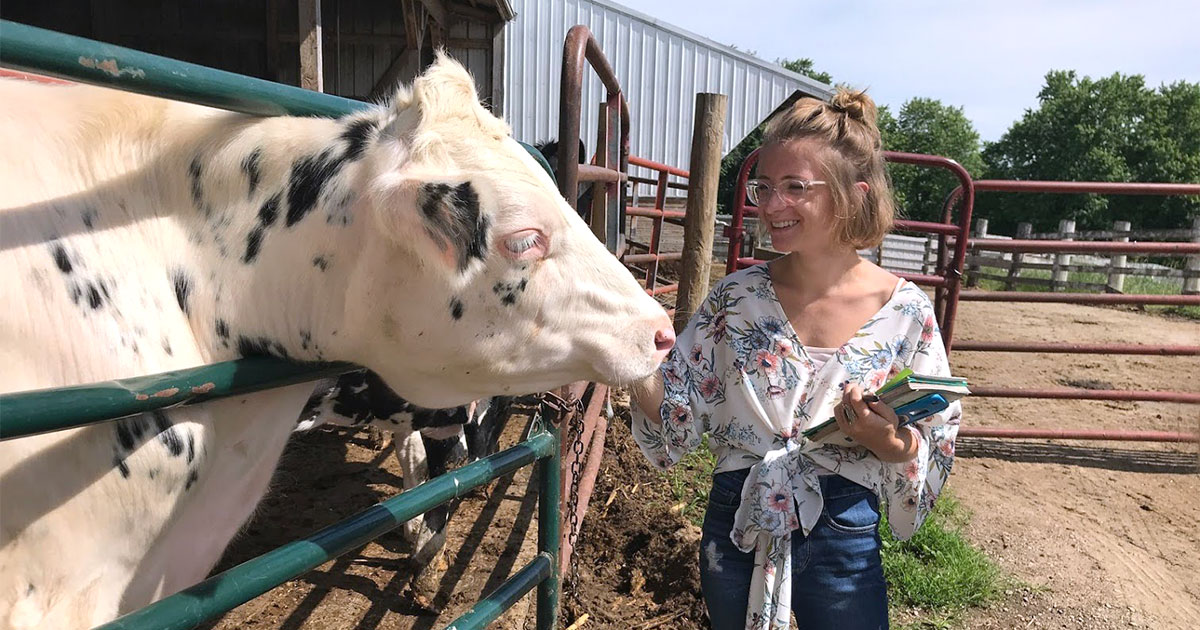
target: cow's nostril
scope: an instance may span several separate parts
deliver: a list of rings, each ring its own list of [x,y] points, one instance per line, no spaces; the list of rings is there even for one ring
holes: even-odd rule
[[[660,351],[668,351],[674,346],[675,340],[675,334],[671,328],[665,328],[658,330],[655,334],[655,341],[656,349]]]

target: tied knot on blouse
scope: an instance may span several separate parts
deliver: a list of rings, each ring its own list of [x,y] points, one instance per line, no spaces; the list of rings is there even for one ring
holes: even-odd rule
[[[820,510],[802,509],[808,505],[822,505],[817,469],[803,453],[802,443],[811,444],[801,436],[786,441],[784,446],[767,452],[760,462],[751,467],[741,495],[741,502],[736,513],[731,539],[744,552],[754,551],[761,535],[783,538],[799,528],[806,534],[813,529],[820,515]]]

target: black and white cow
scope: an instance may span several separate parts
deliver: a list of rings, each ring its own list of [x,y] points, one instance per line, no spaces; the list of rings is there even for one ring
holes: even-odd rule
[[[263,354],[302,360],[344,360],[369,368],[402,397],[427,408],[452,407],[485,397],[541,391],[581,379],[623,384],[652,373],[674,341],[670,320],[559,196],[550,178],[510,135],[507,126],[479,104],[472,79],[459,64],[442,57],[392,102],[345,118],[263,118],[98,88],[0,80],[0,388],[5,393],[125,378]],[[0,443],[0,629],[93,627],[205,578],[260,501],[313,385],[298,385]]]
[[[428,409],[416,406],[395,394],[376,374],[368,370],[359,370],[321,381],[305,406],[296,428],[297,432],[309,431],[323,424],[351,427],[374,427],[392,435],[392,443],[402,470],[404,489],[409,489],[460,466],[497,452],[499,438],[507,421],[514,398],[506,396],[491,397],[469,405],[446,409]],[[427,566],[444,545],[446,524],[455,504],[441,506],[404,524],[405,535],[414,545],[413,559],[421,566]]]

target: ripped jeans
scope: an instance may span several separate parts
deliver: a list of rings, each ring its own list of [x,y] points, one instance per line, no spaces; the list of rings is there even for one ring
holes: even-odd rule
[[[878,498],[871,490],[838,476],[820,477],[824,508],[817,525],[807,537],[797,530],[792,535],[792,609],[800,630],[875,630],[888,628],[887,596],[880,557],[879,514]],[[714,630],[744,630],[754,558],[754,552],[742,552],[730,541],[730,534],[748,469],[715,474],[703,528],[700,563],[702,591]]]

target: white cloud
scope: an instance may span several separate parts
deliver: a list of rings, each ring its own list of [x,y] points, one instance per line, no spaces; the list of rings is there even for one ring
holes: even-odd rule
[[[1192,0],[1023,0],[982,2],[921,0],[800,2],[785,0],[616,0],[624,5],[721,43],[734,44],[765,59],[810,57],[816,68],[831,73],[836,81],[868,88],[878,102],[897,108],[912,97],[929,97],[963,108],[985,140],[996,140],[1029,108],[1033,108],[1047,70],[1073,70],[1096,78],[1117,72],[1144,75],[1150,86],[1181,80],[1200,82],[1200,4]]]

